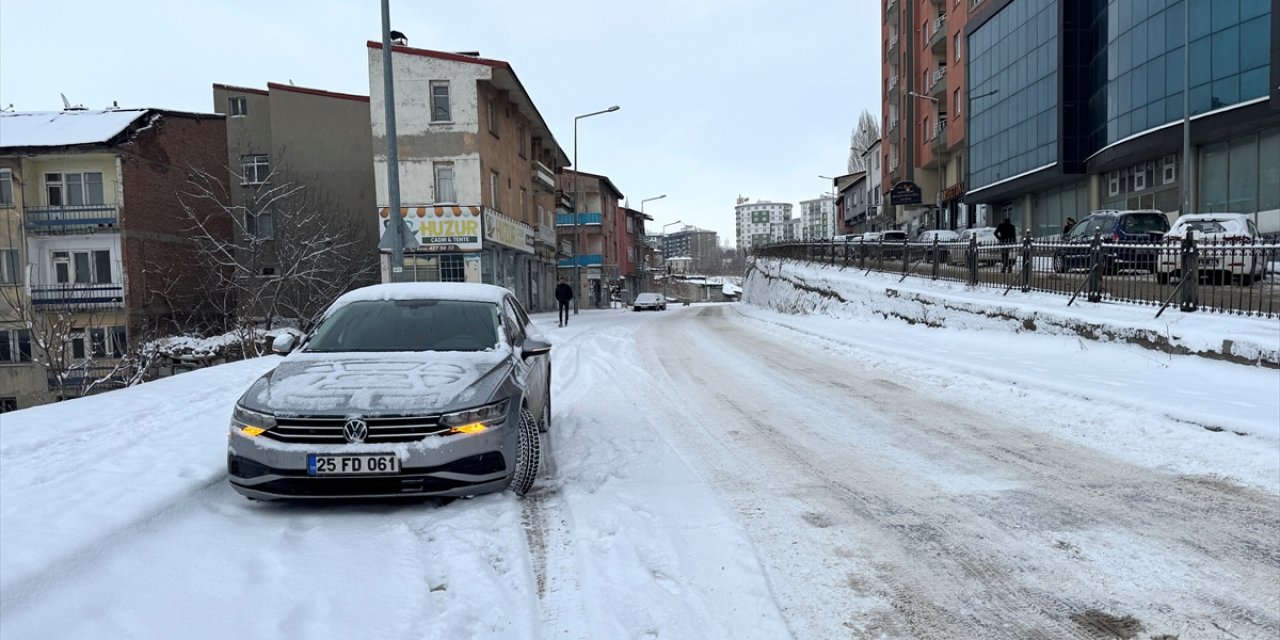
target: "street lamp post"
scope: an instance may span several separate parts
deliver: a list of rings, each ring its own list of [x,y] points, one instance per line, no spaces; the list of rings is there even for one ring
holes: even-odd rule
[[[574,282],[575,294],[573,298],[574,302],[574,315],[578,314],[579,306],[579,300],[581,296],[580,263],[580,222],[578,209],[579,205],[578,179],[579,173],[579,166],[577,162],[577,139],[578,121],[585,118],[617,111],[621,106],[615,105],[603,110],[576,116],[574,120],[574,131],[573,184],[574,198],[573,202],[574,266]]]
[[[834,178],[823,175],[817,175],[821,179],[830,180],[832,183],[831,195],[832,195],[833,218],[838,213],[836,209],[836,179]],[[835,231],[834,226],[834,219],[833,222],[833,228],[830,230],[834,236]],[[842,219],[840,223],[844,223]]]
[[[663,258],[666,268],[664,276],[664,288],[663,286],[664,303],[669,291],[670,268],[669,257],[667,254],[667,237],[666,228],[681,223],[681,219],[676,221],[662,226],[663,248]]]
[[[666,194],[653,197],[644,199],[641,202],[641,212],[643,217],[644,212],[645,202],[657,200],[667,197]],[[649,279],[652,280],[651,276]]]
[[[939,145],[941,131],[939,114],[935,109],[935,130],[933,136],[934,160],[937,164],[938,181],[935,199],[935,213],[934,228],[941,228],[938,221],[941,217],[944,171]],[[933,102],[936,109],[941,107],[939,99],[914,92],[907,92],[912,96]]]

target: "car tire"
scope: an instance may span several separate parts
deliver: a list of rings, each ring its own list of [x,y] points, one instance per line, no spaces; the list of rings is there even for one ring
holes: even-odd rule
[[[1158,272],[1156,275],[1157,282],[1162,285],[1168,284],[1170,279],[1170,272]]]
[[[1243,287],[1250,287],[1253,283],[1253,274],[1244,274],[1240,276],[1240,285]]]
[[[540,437],[537,425],[531,413],[526,409],[522,409],[517,427],[517,441],[514,468],[508,488],[518,496],[525,496],[533,485],[539,470],[540,456]]]
[[[548,389],[546,397],[544,401],[544,407],[542,416],[538,423],[539,432],[544,433],[548,432],[551,427],[551,405],[550,382],[550,375],[548,371]]]
[[[636,312],[637,312],[641,311],[641,307],[639,306],[634,306],[633,310]]]

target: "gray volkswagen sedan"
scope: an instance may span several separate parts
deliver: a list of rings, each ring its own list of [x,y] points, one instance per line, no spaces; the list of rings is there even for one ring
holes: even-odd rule
[[[540,468],[540,433],[550,427],[550,345],[509,290],[489,285],[454,283],[397,283],[364,287],[341,296],[326,310],[316,328],[305,337],[279,336],[272,349],[286,356],[277,367],[251,385],[234,407],[229,436],[228,465],[231,486],[242,495],[255,499],[427,496],[464,496],[506,490],[522,495],[530,489]]]

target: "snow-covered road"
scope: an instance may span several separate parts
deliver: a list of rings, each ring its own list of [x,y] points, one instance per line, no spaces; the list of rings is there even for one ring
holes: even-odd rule
[[[788,316],[748,305],[695,305],[651,313],[587,309],[561,329],[549,313],[536,316],[554,342],[552,464],[526,500],[505,493],[442,504],[283,504],[246,502],[226,487],[223,454],[231,402],[275,357],[225,365],[103,395],[4,415],[0,424],[0,638],[284,637],[317,638],[1149,638],[1252,638],[1280,636],[1280,371],[1048,335],[933,329],[886,320]]]

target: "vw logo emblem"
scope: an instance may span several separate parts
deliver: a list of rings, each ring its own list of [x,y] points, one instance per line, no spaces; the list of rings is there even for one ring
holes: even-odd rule
[[[351,418],[343,425],[343,435],[348,443],[362,443],[368,435],[368,428],[366,423],[363,419],[357,418]]]

